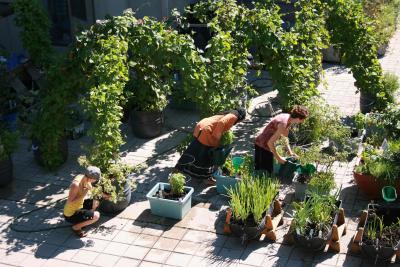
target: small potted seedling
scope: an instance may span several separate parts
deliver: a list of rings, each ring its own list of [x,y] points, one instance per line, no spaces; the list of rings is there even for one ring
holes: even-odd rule
[[[164,183],[160,182],[155,185],[149,192],[146,196],[149,201],[152,214],[165,217],[176,219],[182,219],[187,213],[190,210],[191,206],[192,195],[195,190],[191,187],[185,186],[186,181],[184,175],[180,173],[172,173],[169,179],[169,183]]]

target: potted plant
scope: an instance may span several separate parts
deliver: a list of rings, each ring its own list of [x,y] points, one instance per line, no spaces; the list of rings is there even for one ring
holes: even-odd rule
[[[191,187],[185,186],[186,181],[184,175],[180,173],[172,173],[169,179],[169,183],[165,183],[159,182],[150,190],[146,196],[150,203],[151,212],[156,215],[180,220],[183,219],[191,207],[192,193],[193,195],[194,189]]]
[[[4,186],[11,182],[13,178],[13,165],[11,155],[13,151],[17,148],[17,138],[16,134],[9,131],[0,123],[0,186]]]
[[[101,199],[99,207],[100,210],[106,213],[117,213],[123,210],[130,204],[131,198],[131,191],[135,188],[135,184],[132,175],[143,167],[139,165],[134,167],[121,163],[112,163],[108,168],[106,172],[102,174],[102,178],[93,189],[92,194],[94,198]],[[109,195],[111,197],[108,199],[102,199],[103,194]]]
[[[390,260],[397,252],[400,245],[400,207],[374,204],[369,204],[367,211],[367,218],[365,222],[363,235],[360,244],[363,252],[374,260]]]
[[[213,173],[213,177],[215,178],[216,182],[216,189],[219,194],[227,194],[229,189],[235,187],[240,180],[242,175],[251,175],[254,171],[254,160],[252,155],[247,154],[243,156],[234,156],[228,157],[223,166],[219,168]]]
[[[67,112],[66,133],[68,137],[69,138],[73,140],[77,139],[84,135],[85,131],[85,123],[83,118],[83,114],[76,108],[75,107],[71,107]]]
[[[338,216],[337,210],[341,207],[341,201],[336,200],[336,196],[328,195],[320,195],[314,192],[307,196],[303,202],[299,203],[294,202],[294,206],[295,210],[292,224],[294,227],[292,228],[294,241],[298,246],[315,251],[318,251],[324,249],[331,234],[332,226],[336,223]]]
[[[365,146],[353,172],[354,178],[358,187],[371,199],[381,199],[381,191],[384,186],[390,185],[394,186],[398,191],[400,188],[400,169],[399,165],[400,161],[400,140],[389,140],[385,149],[380,148],[376,148],[371,145],[365,144]]]
[[[267,177],[252,177],[249,175],[243,175],[237,186],[229,189],[228,194],[230,201],[229,203],[232,214],[229,222],[229,226],[232,233],[241,238],[242,243],[260,236],[262,231],[265,229],[266,218],[267,214],[272,216],[273,210],[273,203],[277,195],[279,189],[279,185],[278,181]]]
[[[179,47],[175,42],[180,39],[176,30],[167,27],[164,22],[160,22],[145,16],[142,20],[138,20],[136,26],[131,28],[129,34],[134,37],[129,38],[129,62],[130,70],[129,81],[126,86],[125,90],[128,101],[128,107],[131,111],[130,118],[132,129],[135,135],[141,138],[151,138],[160,135],[164,119],[162,110],[167,106],[167,95],[169,94],[174,83],[173,68],[172,63],[177,54]]]

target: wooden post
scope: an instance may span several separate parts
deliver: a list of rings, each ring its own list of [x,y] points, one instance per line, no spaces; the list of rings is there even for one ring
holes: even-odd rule
[[[332,231],[331,238],[328,243],[329,243],[329,245],[328,249],[333,251],[337,253],[340,253],[340,239],[346,232],[344,209],[340,207],[338,215],[337,223],[332,226]]]
[[[366,210],[363,210],[361,216],[360,215],[360,220],[358,224],[357,231],[353,237],[353,238],[351,242],[351,248],[350,248],[352,253],[357,253],[361,252],[361,249],[359,243],[360,243],[364,232],[364,228],[368,213]]]
[[[226,218],[224,226],[224,233],[226,234],[230,234],[231,232],[230,226],[230,222],[232,214],[232,212],[230,208],[228,208],[226,212]]]
[[[276,241],[277,237],[276,236],[276,229],[282,220],[284,211],[282,209],[280,201],[276,200],[275,200],[273,204],[273,209],[271,213],[271,214],[266,215],[266,219],[265,228],[262,232],[266,237],[267,238],[272,241]]]

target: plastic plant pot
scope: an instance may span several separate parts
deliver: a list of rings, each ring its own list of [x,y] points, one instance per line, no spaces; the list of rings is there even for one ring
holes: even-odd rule
[[[382,195],[383,199],[387,202],[392,202],[396,200],[397,199],[397,195],[396,188],[395,188],[391,186],[386,186],[382,188]]]
[[[232,163],[235,170],[235,173],[237,173],[239,169],[242,165],[244,162],[244,158],[239,156],[236,156],[232,158]]]

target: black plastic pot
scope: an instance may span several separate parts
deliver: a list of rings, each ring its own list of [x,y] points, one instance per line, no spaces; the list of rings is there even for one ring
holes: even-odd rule
[[[13,164],[11,156],[9,156],[1,160],[0,161],[0,186],[5,186],[11,182],[13,178]]]
[[[314,251],[320,251],[324,249],[331,235],[332,228],[333,224],[336,224],[338,219],[338,213],[336,213],[335,216],[334,221],[326,235],[320,238],[321,237],[314,237],[310,238],[310,237],[299,234],[295,231],[293,232],[293,236],[295,244],[299,247],[309,250]],[[336,205],[339,209],[340,208],[342,203],[339,199],[339,201],[337,201]],[[307,198],[309,196],[306,196],[306,200]]]
[[[130,121],[133,133],[140,138],[152,138],[160,135],[162,131],[163,121],[164,123],[163,113],[158,111],[154,112],[144,111],[131,111]]]
[[[129,182],[126,182],[124,186],[123,191],[124,199],[116,202],[116,203],[106,200],[101,200],[99,207],[100,210],[105,213],[113,214],[118,213],[122,211],[127,207],[129,206],[131,199],[131,187]],[[131,180],[133,178],[129,175],[127,179]],[[118,190],[118,186],[117,189]]]
[[[376,101],[376,97],[369,93],[368,92],[360,91],[360,109],[361,113],[365,114],[370,112],[372,109]]]
[[[41,146],[40,142],[36,140],[32,140],[32,149],[34,154],[34,158],[35,160],[40,166],[47,167],[47,166],[42,157]],[[60,164],[60,165],[64,163],[67,160],[68,156],[68,142],[66,137],[62,137],[59,141],[59,149],[61,154],[62,160],[62,161]]]
[[[364,254],[371,258],[375,260],[379,260],[388,261],[395,255],[400,245],[400,239],[394,247],[386,247],[380,246],[378,241],[378,245],[366,244],[362,238],[361,243],[361,248]],[[384,205],[370,204],[368,206],[368,214],[371,210],[376,209],[376,214],[379,216],[383,216],[383,221],[385,225],[389,225],[397,221],[400,217],[400,207],[396,206],[396,204],[392,205],[388,204]],[[363,228],[366,229],[368,219],[368,215]]]
[[[261,234],[265,227],[266,220],[266,216],[265,215],[263,219],[258,226],[245,226],[241,224],[235,223],[237,222],[232,221],[230,225],[230,229],[233,234],[241,238],[242,245],[243,243],[244,245],[247,241],[258,238]]]

